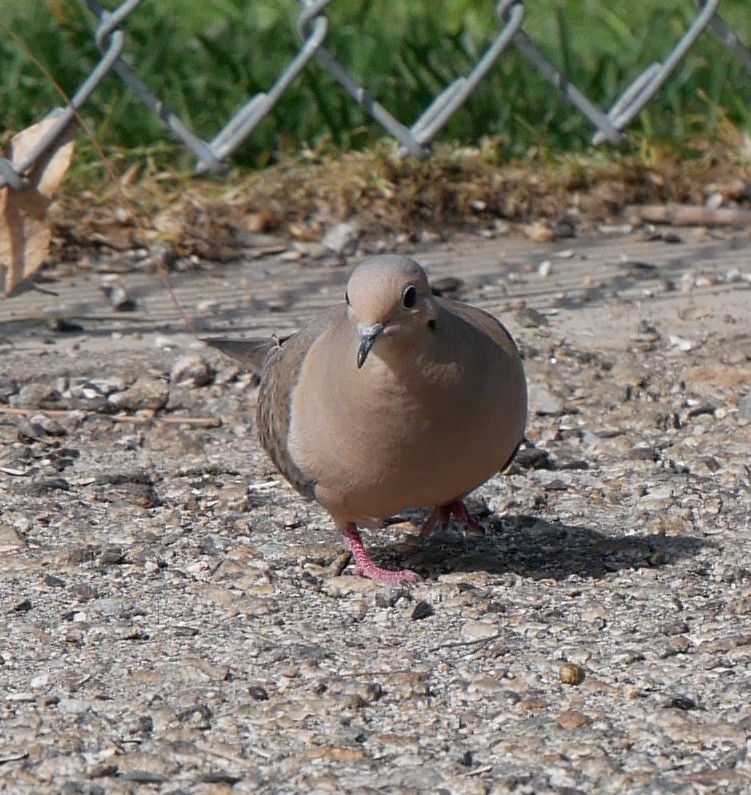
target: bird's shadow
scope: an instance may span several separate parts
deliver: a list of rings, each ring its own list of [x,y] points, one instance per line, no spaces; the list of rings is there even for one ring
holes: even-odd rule
[[[402,546],[370,544],[369,548],[376,561],[388,566],[407,565],[429,580],[442,574],[462,572],[485,572],[493,574],[514,574],[533,579],[551,579],[562,581],[573,575],[588,579],[600,579],[611,573],[626,569],[653,568],[671,564],[683,558],[696,556],[703,548],[714,546],[711,541],[693,536],[637,535],[609,535],[584,525],[572,525],[523,514],[489,518],[485,523],[489,530],[485,536],[468,536],[457,540],[439,536],[411,540]]]

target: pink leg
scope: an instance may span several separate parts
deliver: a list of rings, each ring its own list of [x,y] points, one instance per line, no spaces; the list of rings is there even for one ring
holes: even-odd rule
[[[424,537],[436,531],[444,531],[448,528],[452,515],[465,532],[474,535],[485,535],[485,530],[469,513],[462,500],[445,505],[436,507],[421,529],[420,536]]]
[[[451,513],[448,506],[440,506],[435,508],[422,527],[419,534],[422,538],[428,536],[435,532],[444,533],[448,530],[451,519]]]
[[[350,550],[355,564],[355,574],[382,584],[394,584],[415,583],[423,579],[416,573],[407,569],[396,571],[388,570],[375,565],[363,544],[361,538],[354,523],[349,523],[342,533],[343,540]]]
[[[470,515],[463,501],[456,501],[449,506],[449,511],[453,514],[457,521],[462,527],[465,533],[473,535],[480,535],[484,536],[486,532],[484,527],[475,519]]]

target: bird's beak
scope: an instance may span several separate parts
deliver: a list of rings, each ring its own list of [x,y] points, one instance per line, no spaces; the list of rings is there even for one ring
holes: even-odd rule
[[[357,359],[357,365],[358,369],[362,368],[374,343],[384,330],[385,327],[383,323],[377,323],[370,326],[359,326],[358,331],[360,339],[360,344],[358,348]]]

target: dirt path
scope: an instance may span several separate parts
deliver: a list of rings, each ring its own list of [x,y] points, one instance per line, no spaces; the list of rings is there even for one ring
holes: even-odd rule
[[[751,786],[749,674],[751,670],[751,239],[739,233],[682,232],[650,238],[635,233],[535,244],[515,238],[466,238],[414,253],[441,287],[460,279],[457,294],[503,317],[524,351],[532,399],[528,448],[509,472],[481,487],[470,502],[489,531],[485,539],[417,541],[411,515],[366,539],[377,560],[414,567],[426,580],[413,589],[384,589],[350,576],[324,511],[299,499],[276,475],[254,437],[252,379],[188,334],[159,279],[138,254],[49,273],[56,296],[30,292],[0,304],[0,590],[5,620],[0,645],[0,791],[11,793],[437,792],[472,793],[746,792]],[[171,275],[174,292],[200,333],[288,332],[340,296],[353,260],[311,259],[283,247],[274,255],[251,250],[244,265],[202,266]],[[117,312],[100,288],[103,277],[123,288],[136,306]]]

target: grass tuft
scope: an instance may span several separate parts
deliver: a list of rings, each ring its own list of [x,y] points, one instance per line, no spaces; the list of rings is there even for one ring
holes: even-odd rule
[[[268,89],[299,49],[295,25],[300,6],[291,0],[210,0],[200,3],[146,0],[126,23],[126,56],[154,91],[199,134],[208,138],[254,93]],[[410,125],[446,83],[466,72],[483,53],[499,29],[492,2],[402,3],[385,7],[370,0],[338,0],[329,5],[330,34],[326,45],[397,118]],[[545,53],[599,106],[607,108],[651,61],[663,59],[696,16],[692,0],[651,0],[615,5],[596,0],[557,2],[527,0],[525,30]],[[93,19],[77,0],[5,0],[0,6],[0,63],[4,64],[0,93],[0,130],[19,130],[39,120],[62,101],[29,56],[37,58],[68,93],[74,92],[99,57],[92,37]],[[542,80],[512,47],[439,138],[477,146],[485,135],[499,139],[508,154],[525,157],[529,151],[580,152],[587,149],[592,127]],[[710,31],[706,32],[654,103],[628,129],[637,137],[680,149],[687,139],[720,139],[727,127],[751,129],[751,75]],[[237,154],[233,162],[242,166],[267,165],[286,151],[327,142],[345,149],[370,147],[385,134],[339,88],[323,69],[313,62]],[[192,160],[180,147],[165,145],[165,130],[115,76],[110,76],[83,111],[106,152],[149,148],[161,168],[188,168]],[[744,0],[725,0],[721,12],[743,41],[751,42],[751,19]],[[12,30],[26,47],[19,46],[7,33]]]

